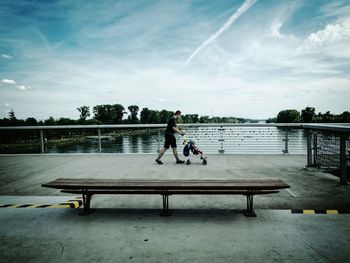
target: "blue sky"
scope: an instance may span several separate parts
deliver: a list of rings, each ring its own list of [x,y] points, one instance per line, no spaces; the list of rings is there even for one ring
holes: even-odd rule
[[[73,1],[69,0],[55,1],[22,1],[2,0],[0,4],[0,118],[5,117],[12,108],[19,118],[34,117],[40,119],[64,117],[78,118],[79,114],[76,108],[83,105],[111,104],[118,103],[127,106],[135,104],[142,108],[177,110],[181,109],[183,113],[197,113],[201,115],[232,116],[254,118],[275,117],[280,110],[292,108],[300,110],[312,105],[317,111],[339,113],[350,109],[350,0],[252,0],[208,1],[200,0],[186,1]]]

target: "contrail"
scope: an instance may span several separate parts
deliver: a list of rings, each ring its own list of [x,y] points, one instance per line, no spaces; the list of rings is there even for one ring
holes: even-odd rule
[[[237,10],[225,23],[224,25],[219,28],[216,32],[201,44],[191,55],[187,60],[184,65],[184,67],[205,47],[211,43],[230,27],[232,23],[244,13],[252,6],[258,1],[256,0],[246,0]]]

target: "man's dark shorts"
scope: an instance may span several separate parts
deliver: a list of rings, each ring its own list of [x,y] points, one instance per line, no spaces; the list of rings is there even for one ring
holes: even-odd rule
[[[165,139],[164,148],[168,149],[170,145],[172,148],[176,148],[177,147],[176,143],[176,139],[175,136],[169,133],[165,133]]]

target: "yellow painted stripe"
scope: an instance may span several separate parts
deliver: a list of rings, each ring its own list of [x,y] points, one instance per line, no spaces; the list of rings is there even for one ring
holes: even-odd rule
[[[70,208],[70,206],[68,205],[52,205],[47,208]]]
[[[303,210],[303,213],[306,214],[315,214],[315,210]]]
[[[71,205],[74,207],[75,208],[79,208],[82,203],[82,197],[75,197],[74,200],[69,200],[66,202],[66,205],[59,204],[55,204],[49,205],[50,204],[45,204],[45,207],[41,207],[44,205],[37,205],[37,204],[24,207],[20,207],[27,204],[11,204],[0,205],[0,208],[71,208]],[[68,204],[72,204],[70,205]],[[2,206],[4,207],[1,207]]]
[[[326,210],[327,214],[338,214],[338,210]]]
[[[6,207],[9,208],[16,208],[21,205],[13,205],[11,206]]]

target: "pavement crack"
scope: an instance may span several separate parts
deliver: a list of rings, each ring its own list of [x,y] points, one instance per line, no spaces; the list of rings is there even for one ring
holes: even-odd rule
[[[60,255],[62,256],[64,251],[64,246],[61,242],[58,241],[56,242],[60,245],[61,249]]]

